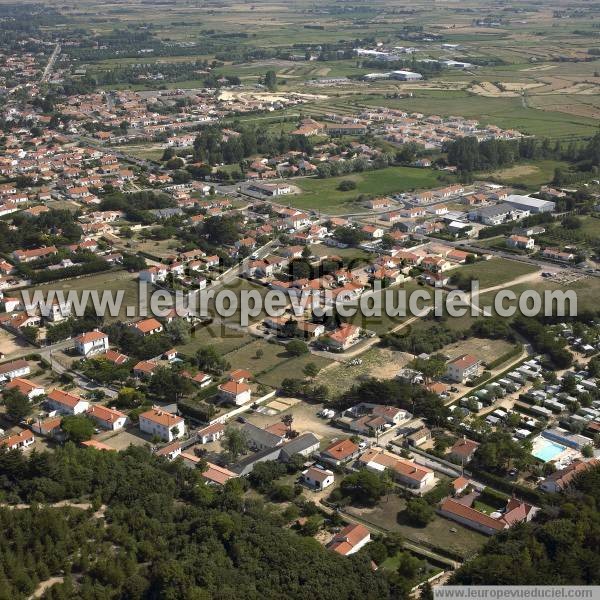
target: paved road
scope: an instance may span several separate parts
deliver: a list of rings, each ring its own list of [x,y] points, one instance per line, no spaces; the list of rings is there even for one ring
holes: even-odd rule
[[[57,43],[51,56],[45,68],[41,79],[41,83],[47,82],[51,74],[56,61],[61,50],[61,46],[60,43]]]

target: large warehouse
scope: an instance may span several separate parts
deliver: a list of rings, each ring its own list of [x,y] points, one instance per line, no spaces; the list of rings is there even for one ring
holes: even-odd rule
[[[512,194],[507,197],[506,202],[522,210],[529,210],[532,214],[536,213],[553,212],[555,209],[555,203],[550,201],[534,198],[528,196]]]

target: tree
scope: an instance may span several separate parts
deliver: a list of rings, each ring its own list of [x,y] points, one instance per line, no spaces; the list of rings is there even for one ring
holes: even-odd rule
[[[275,91],[277,88],[277,79],[275,71],[270,70],[265,74],[264,81],[264,85],[271,91]]]
[[[305,365],[305,366],[303,370],[304,373],[307,377],[312,378],[316,377],[318,374],[320,369],[319,368],[314,362],[310,362]]]
[[[290,413],[289,413],[282,416],[281,420],[287,427],[289,432],[291,431],[291,427],[294,419],[292,414]]]
[[[6,415],[11,421],[19,422],[29,415],[31,409],[31,405],[28,399],[25,395],[15,388],[3,391],[3,398],[6,409]]]
[[[25,340],[31,344],[35,345],[38,340],[39,328],[34,326],[27,326],[20,329],[21,334]]]
[[[127,387],[122,387],[119,391],[118,395],[114,403],[116,407],[128,409],[129,408],[136,408],[144,404],[146,398],[144,393],[138,389]]]
[[[522,461],[526,459],[529,453],[525,445],[513,440],[509,432],[501,431],[495,431],[486,436],[475,452],[475,461],[481,468],[492,470],[505,470],[509,469],[513,461]]]
[[[248,449],[248,442],[246,434],[242,430],[232,426],[228,426],[225,430],[222,444],[232,457],[234,461],[241,455],[246,453]]]
[[[357,188],[357,185],[355,181],[351,180],[342,180],[338,185],[338,190],[343,191],[348,191],[353,190]]]
[[[293,338],[298,336],[299,332],[297,321],[295,319],[289,318],[283,325],[281,332],[281,336],[288,338]]]
[[[359,471],[349,475],[343,480],[340,486],[340,490],[344,496],[349,496],[353,502],[363,505],[369,506],[375,504],[387,492],[389,485],[388,478],[382,474],[372,472],[366,469],[362,469]]]
[[[173,344],[185,344],[189,341],[191,326],[185,319],[177,318],[166,325],[166,334],[170,337]]]
[[[178,372],[169,367],[164,366],[160,366],[153,371],[148,388],[150,392],[165,400],[173,400],[178,401],[184,396],[190,394],[193,390],[193,385],[187,377],[184,377]]]
[[[94,433],[95,425],[91,419],[83,415],[69,415],[64,417],[61,423],[61,428],[68,438],[70,440],[76,443],[80,443],[90,439]]]
[[[200,370],[212,373],[219,375],[231,367],[229,364],[220,354],[214,346],[204,346],[199,348],[196,354],[196,359],[197,365]]]
[[[434,519],[435,513],[434,508],[425,500],[421,498],[416,498],[408,501],[405,511],[406,516],[409,521],[418,525],[419,526],[424,526]]]
[[[286,349],[288,353],[292,356],[297,357],[308,353],[309,351],[308,347],[306,343],[300,340],[292,340],[287,344]]]

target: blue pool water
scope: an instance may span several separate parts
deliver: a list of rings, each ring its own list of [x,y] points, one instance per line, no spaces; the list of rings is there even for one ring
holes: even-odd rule
[[[534,445],[534,449],[531,454],[544,462],[548,462],[552,460],[565,450],[566,447],[540,436]]]

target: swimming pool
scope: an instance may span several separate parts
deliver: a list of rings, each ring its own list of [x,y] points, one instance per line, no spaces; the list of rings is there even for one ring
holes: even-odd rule
[[[548,462],[554,459],[567,449],[566,447],[557,443],[540,436],[534,442],[532,453],[533,456],[544,462]]]

